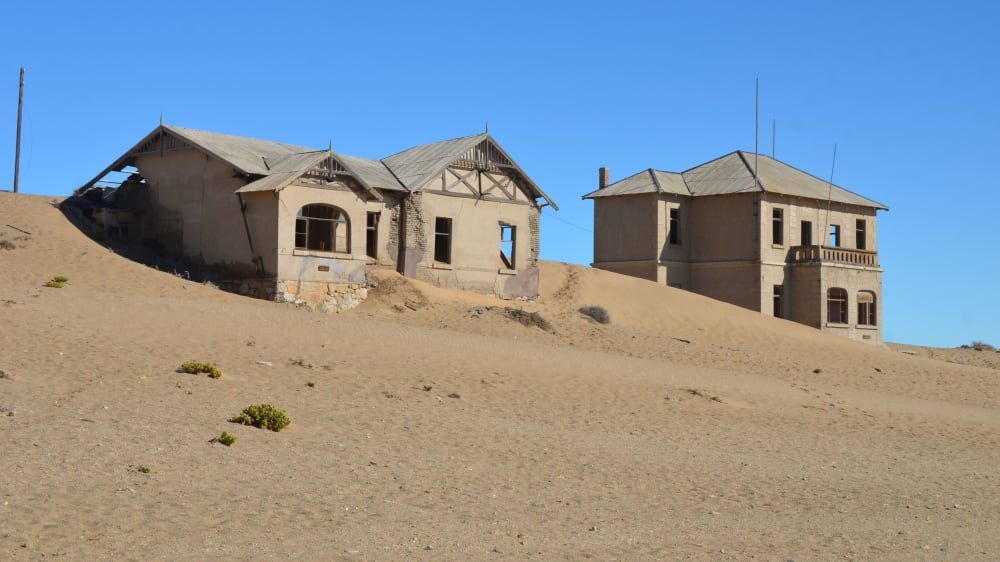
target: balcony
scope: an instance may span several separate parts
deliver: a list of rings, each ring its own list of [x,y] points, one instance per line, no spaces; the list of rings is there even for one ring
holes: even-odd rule
[[[840,247],[820,246],[792,246],[789,251],[787,262],[799,264],[810,263],[824,263],[854,265],[865,267],[878,267],[878,254],[874,251],[850,249]]]

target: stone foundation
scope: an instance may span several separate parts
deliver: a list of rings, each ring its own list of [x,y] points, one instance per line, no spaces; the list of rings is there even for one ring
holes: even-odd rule
[[[366,283],[335,282],[302,282],[294,280],[256,279],[231,280],[219,282],[218,286],[224,290],[245,296],[300,306],[319,312],[331,314],[353,309],[368,297],[368,287]]]

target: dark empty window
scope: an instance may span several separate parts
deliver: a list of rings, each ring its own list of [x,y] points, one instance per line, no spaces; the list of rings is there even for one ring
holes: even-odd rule
[[[866,221],[863,219],[857,219],[856,222],[856,245],[857,249],[862,250],[866,250]]]
[[[857,294],[858,308],[858,318],[857,322],[859,325],[872,326],[876,326],[876,299],[874,293],[869,291],[861,291]]]
[[[775,208],[772,211],[772,243],[776,245],[783,245],[783,209]]]
[[[812,246],[812,225],[811,221],[801,221],[800,245],[807,246]]]
[[[349,230],[349,221],[347,215],[343,210],[333,206],[322,204],[304,205],[298,212],[296,217],[295,238],[295,248],[302,249],[346,253],[350,253]]]
[[[842,288],[830,288],[828,291],[827,305],[828,309],[828,322],[833,323],[847,323],[847,291]]]
[[[366,255],[372,258],[377,258],[378,234],[378,225],[380,216],[380,212],[367,212],[366,235]]]
[[[830,225],[830,240],[829,244],[833,247],[841,247],[841,240],[840,225]]]
[[[452,239],[452,218],[436,217],[435,222],[434,253],[434,260],[443,263],[450,264],[452,257],[451,249]]]
[[[515,269],[516,227],[512,225],[500,223],[500,256],[503,266],[507,269]]]
[[[777,318],[783,318],[783,285],[773,285],[773,316]]]
[[[681,245],[680,219],[680,210],[677,208],[671,208],[669,214],[669,244],[674,245]]]

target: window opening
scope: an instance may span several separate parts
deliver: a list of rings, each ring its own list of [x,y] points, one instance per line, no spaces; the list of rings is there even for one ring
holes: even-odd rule
[[[302,207],[297,213],[295,231],[295,248],[302,249],[346,253],[350,253],[349,236],[349,222],[346,213],[339,208],[323,204],[310,204]]]
[[[857,249],[862,250],[866,250],[866,221],[863,219],[856,219],[856,245]]]
[[[378,225],[380,217],[380,212],[367,212],[366,233],[366,255],[372,258],[377,258],[378,234]]]
[[[876,326],[876,299],[874,293],[869,291],[861,291],[857,293],[858,309],[858,318],[857,322],[859,325],[872,326]]]
[[[515,226],[503,223],[500,223],[500,258],[504,266],[508,269],[515,269],[516,230]]]
[[[776,245],[783,245],[783,209],[778,208],[774,208],[772,212],[772,243]]]
[[[452,226],[452,218],[436,217],[435,222],[434,260],[438,262],[449,264],[451,263],[451,248]]]
[[[812,225],[811,221],[804,221],[804,219],[801,223],[801,240],[800,244],[804,246],[812,246]]]
[[[669,244],[674,245],[681,245],[680,218],[680,210],[677,208],[671,208],[669,214]]]
[[[829,288],[828,293],[827,307],[828,309],[828,322],[833,323],[847,323],[847,291],[842,288]]]
[[[773,316],[777,318],[784,318],[783,311],[783,285],[777,284],[779,285],[773,285]]]
[[[841,247],[840,229],[840,225],[830,225],[830,246],[835,247]]]

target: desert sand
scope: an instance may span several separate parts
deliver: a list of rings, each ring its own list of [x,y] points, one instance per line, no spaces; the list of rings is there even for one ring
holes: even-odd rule
[[[849,341],[671,288],[574,265],[543,262],[541,294],[536,302],[507,301],[437,288],[379,271],[379,286],[360,308],[334,316],[237,296],[126,259],[78,230],[57,208],[58,198],[0,193],[0,560],[143,560],[997,560],[1000,552],[1000,353],[894,345],[879,347]],[[245,406],[268,402],[284,410],[293,423],[279,433],[227,422]],[[220,379],[177,372],[189,360],[212,362],[224,373]],[[612,322],[597,324],[576,311],[591,304],[606,308]],[[238,438],[230,448],[213,440],[224,431]],[[56,275],[70,278],[61,289],[42,286]],[[548,329],[511,318],[530,314]]]

